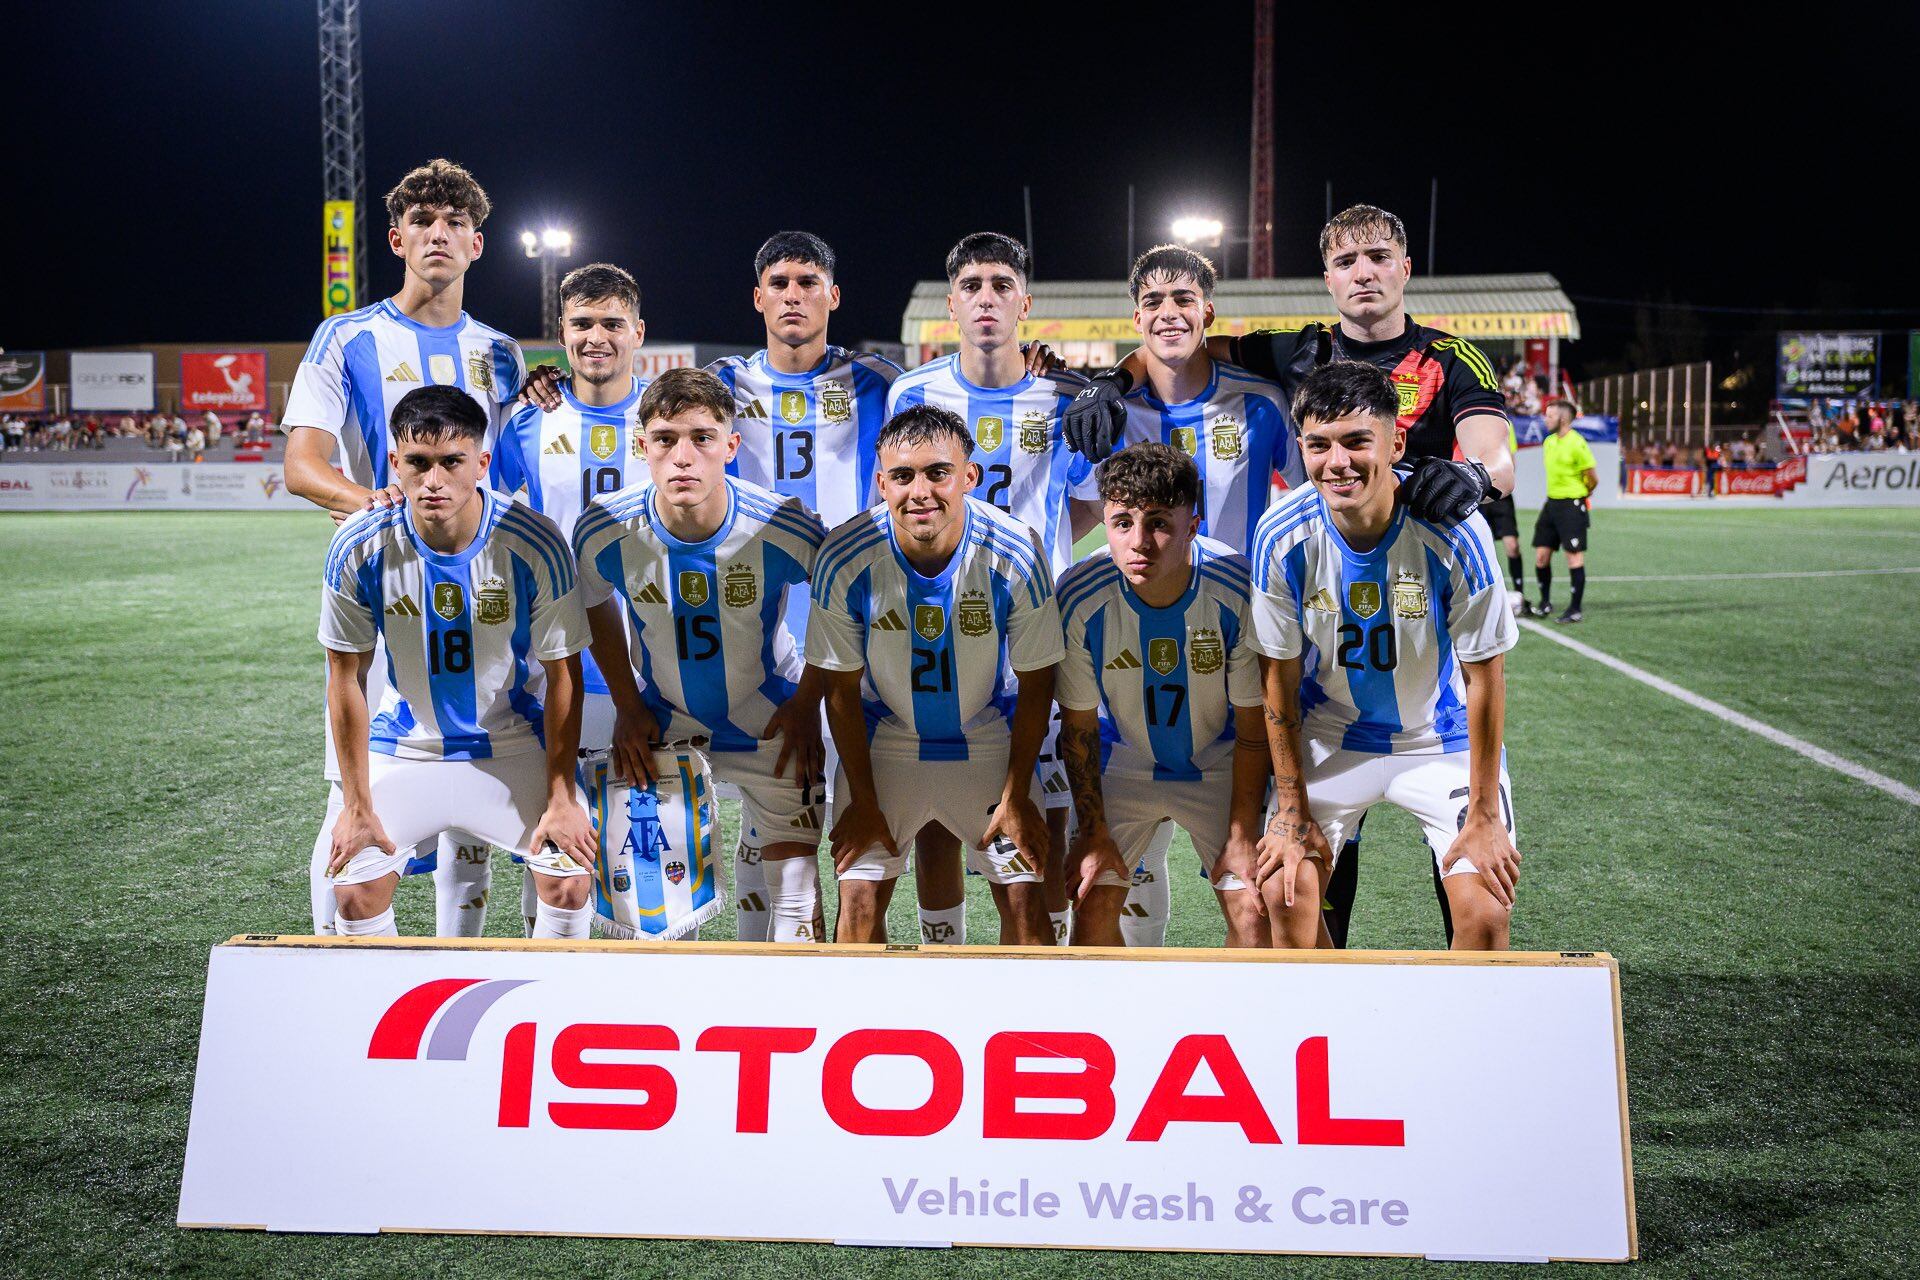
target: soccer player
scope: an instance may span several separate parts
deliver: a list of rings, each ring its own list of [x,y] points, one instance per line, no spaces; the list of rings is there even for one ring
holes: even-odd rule
[[[948,311],[960,334],[960,350],[896,378],[886,402],[889,417],[918,403],[952,410],[969,426],[975,441],[974,461],[982,471],[981,498],[1035,530],[1056,577],[1071,565],[1073,544],[1098,518],[1093,502],[1071,500],[1076,491],[1090,497],[1092,464],[1067,448],[1059,430],[1060,413],[1086,383],[1078,373],[1034,373],[1019,345],[1019,326],[1031,310],[1031,257],[1021,242],[994,232],[967,235],[947,254]],[[936,826],[915,840],[915,868],[923,941],[965,943],[964,883],[958,843]],[[1071,798],[1055,752],[1056,720],[1041,751],[1042,786],[1050,837],[1046,885],[1049,917],[1058,943],[1066,943],[1070,904],[1064,877],[1067,817]]]
[[[1263,679],[1277,806],[1260,846],[1257,874],[1268,902],[1284,909],[1301,898],[1318,903],[1324,873],[1352,824],[1372,805],[1386,800],[1408,811],[1422,824],[1449,904],[1455,949],[1505,949],[1519,860],[1503,747],[1504,655],[1518,639],[1486,523],[1476,511],[1459,522],[1431,522],[1413,513],[1399,496],[1404,485],[1393,469],[1405,450],[1389,376],[1370,364],[1341,361],[1316,368],[1304,378],[1292,404],[1312,487],[1277,504],[1260,521],[1253,560],[1254,645],[1265,655]]]
[[[583,508],[596,495],[614,493],[645,473],[637,417],[645,382],[635,375],[635,354],[645,340],[639,287],[630,273],[612,264],[598,263],[577,268],[561,280],[559,328],[573,376],[555,389],[561,401],[550,411],[530,402],[518,406],[507,419],[493,453],[490,483],[499,492],[525,495],[526,503],[554,521],[569,541]],[[581,748],[592,813],[601,813],[600,798],[593,793],[594,757],[604,757],[611,744],[614,714],[606,682],[590,651],[583,655],[584,677]],[[530,922],[535,914],[531,880],[523,886],[523,914]]]
[[[455,824],[522,856],[535,880],[539,901],[535,937],[582,938],[588,935],[587,871],[596,857],[595,834],[575,785],[581,652],[589,637],[568,547],[551,521],[486,489],[488,416],[461,388],[434,385],[409,392],[391,414],[388,471],[403,492],[401,506],[366,510],[342,523],[328,551],[318,635],[328,658],[328,712],[338,746],[341,780],[333,789],[315,849],[337,899],[336,930],[343,935],[394,935],[393,891],[413,845]],[[364,681],[381,637],[393,679],[370,714]]]
[[[1224,914],[1228,946],[1316,945],[1319,921],[1315,902],[1303,896],[1269,923],[1252,874],[1269,769],[1261,702],[1259,654],[1253,649],[1248,562],[1224,544],[1199,536],[1200,473],[1184,452],[1167,445],[1141,442],[1110,457],[1100,470],[1107,548],[1071,568],[1057,587],[1066,645],[1056,693],[1062,708],[1061,747],[1078,815],[1074,865],[1079,900],[1072,941],[1080,945],[1122,945],[1120,918],[1131,877],[1164,821],[1187,829]]]
[[[881,505],[833,530],[820,550],[806,654],[825,682],[829,726],[840,753],[830,840],[841,887],[837,937],[842,942],[882,942],[893,883],[905,867],[902,846],[928,823],[938,823],[967,845],[968,866],[988,879],[1001,919],[1002,943],[1051,944],[1041,884],[1047,838],[1034,769],[1050,715],[1061,637],[1047,556],[1030,529],[969,494],[980,482],[973,437],[957,414],[921,404],[890,420],[877,438]],[[1010,721],[1002,712],[1002,673],[1009,664],[1019,680]]]
[[[1310,324],[1297,331],[1266,331],[1208,339],[1213,354],[1276,381],[1290,398],[1311,369],[1336,359],[1370,362],[1388,374],[1396,390],[1397,422],[1407,436],[1403,463],[1410,469],[1401,500],[1423,519],[1460,521],[1491,494],[1512,495],[1514,469],[1504,398],[1490,361],[1468,341],[1416,323],[1407,314],[1403,295],[1412,270],[1404,225],[1396,215],[1370,205],[1355,205],[1333,217],[1318,238],[1325,283],[1340,319],[1336,325]],[[1124,395],[1145,373],[1144,355],[1136,351],[1114,368],[1096,376],[1065,416],[1062,429],[1073,447],[1098,460],[1121,440],[1128,420]],[[1358,828],[1352,846],[1342,852],[1335,881],[1328,886],[1327,917],[1336,945],[1344,945],[1359,869]],[[1436,878],[1435,889],[1445,915],[1447,898]]]
[[[809,579],[826,531],[802,503],[726,474],[739,448],[731,393],[711,372],[682,368],[660,374],[641,399],[642,438],[651,480],[592,500],[573,535],[594,645],[616,709],[612,761],[616,774],[640,789],[656,781],[653,742],[700,749],[716,778],[739,787],[743,825],[762,833],[761,886],[735,884],[736,895],[763,888],[771,909],[773,942],[817,941],[821,682],[807,679],[784,621],[788,592]],[[622,867],[610,851],[597,880],[601,912],[618,936],[636,936],[620,900]],[[630,624],[643,691],[635,683],[622,620]]]
[[[471,395],[489,417],[485,445],[491,448],[500,420],[527,380],[518,344],[462,311],[465,274],[484,249],[481,227],[491,208],[486,194],[466,170],[442,158],[409,172],[387,195],[390,249],[405,264],[401,289],[389,300],[322,322],[296,372],[283,418],[287,441],[284,471],[287,489],[332,512],[336,522],[370,505],[394,505],[401,493],[389,468],[388,420],[400,399],[422,385],[451,385]],[[439,935],[478,936],[483,932],[491,869],[485,848],[459,831],[446,831],[412,868],[434,872]],[[310,875],[316,933],[331,931],[334,895],[318,862]],[[388,666],[376,656],[370,677],[376,701]],[[339,781],[333,741],[327,739],[326,777]]]
[[[1598,483],[1595,458],[1584,437],[1572,428],[1576,413],[1566,400],[1554,400],[1545,411],[1551,434],[1541,443],[1548,496],[1538,516],[1532,538],[1540,600],[1533,612],[1538,618],[1550,617],[1551,559],[1553,551],[1564,547],[1571,585],[1570,605],[1556,620],[1565,624],[1583,621],[1584,563],[1589,531],[1587,499]]]

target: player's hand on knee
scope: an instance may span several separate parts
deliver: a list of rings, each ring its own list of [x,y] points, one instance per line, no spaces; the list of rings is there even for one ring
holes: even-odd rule
[[[884,848],[890,855],[898,857],[898,849],[884,818],[876,806],[853,801],[830,831],[829,836],[836,872],[843,873],[868,851],[876,847]]]
[[[1238,878],[1246,887],[1245,891],[1252,899],[1259,916],[1266,917],[1268,913],[1264,895],[1257,880],[1257,853],[1255,844],[1239,832],[1229,832],[1215,867],[1215,882],[1229,874]],[[1285,900],[1291,905],[1290,892]]]
[[[1431,457],[1408,459],[1413,472],[1399,483],[1399,497],[1412,515],[1428,521],[1453,524],[1464,520],[1475,511],[1491,489],[1490,477],[1484,465],[1472,460],[1457,462]]]
[[[1037,877],[1044,879],[1046,856],[1050,838],[1043,813],[1027,793],[1017,792],[1011,796],[1004,796],[994,810],[988,827],[982,838],[981,847],[988,847],[1001,838],[1010,842],[1025,858]]]
[[[632,713],[617,710],[611,744],[610,754],[615,776],[639,788],[651,787],[656,781],[653,759],[653,743],[658,733],[657,725],[650,713],[641,709]]]
[[[1462,858],[1470,859],[1483,882],[1501,905],[1510,910],[1514,905],[1515,891],[1520,874],[1521,855],[1498,820],[1470,814],[1440,864],[1443,877]]]
[[[1099,879],[1106,874],[1116,875],[1123,884],[1128,880],[1130,873],[1108,828],[1103,823],[1090,831],[1083,829],[1076,833],[1069,847],[1068,864],[1076,878],[1075,899],[1077,905],[1084,907],[1089,896],[1098,886]]]
[[[1282,906],[1294,906],[1299,864],[1308,859],[1319,861],[1323,868],[1330,868],[1333,860],[1332,850],[1317,823],[1311,820],[1289,821],[1276,814],[1259,843],[1255,874],[1258,887],[1264,891],[1267,882],[1277,876],[1280,882]]]
[[[552,799],[529,840],[529,848],[537,854],[549,844],[583,868],[590,868],[596,863],[598,852],[598,838],[586,810],[569,796]]]
[[[1062,413],[1062,434],[1071,449],[1093,462],[1100,462],[1115,451],[1123,435],[1126,419],[1123,388],[1119,376],[1109,371],[1093,378]]]
[[[816,705],[796,697],[780,705],[769,719],[761,740],[771,740],[777,735],[782,742],[774,770],[775,778],[789,777],[785,771],[790,762],[793,767],[792,779],[803,792],[818,785],[824,762],[824,750]]]
[[[360,853],[370,848],[377,848],[389,855],[395,854],[396,845],[387,835],[377,816],[371,809],[359,810],[349,807],[343,811],[333,830],[331,854],[327,869],[327,876],[337,875]]]
[[[566,375],[555,365],[540,365],[528,371],[527,381],[522,393],[522,399],[531,402],[544,412],[558,411],[564,403],[559,387]]]

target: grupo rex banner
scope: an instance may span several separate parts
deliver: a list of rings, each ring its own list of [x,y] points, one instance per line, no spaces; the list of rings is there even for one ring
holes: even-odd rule
[[[499,941],[238,939],[212,951],[178,1221],[183,1226],[343,1232],[476,1231],[878,1243],[1387,1254],[1453,1258],[1622,1260],[1636,1255],[1617,973],[1609,956],[1525,954],[1460,958],[1441,953],[1073,952]],[[341,1144],[342,1125],[376,1140]]]
[[[75,351],[70,355],[71,408],[76,411],[111,410],[152,410],[155,406],[155,360],[152,352],[93,352]]]
[[[1876,332],[1783,332],[1778,334],[1777,397],[1784,399],[1854,396],[1873,393],[1877,390],[1880,335]]]
[[[37,413],[46,410],[46,358],[43,352],[0,352],[0,411],[19,413]]]
[[[183,410],[210,410],[220,413],[264,412],[268,407],[267,354],[263,350],[184,352],[181,357],[181,406]]]

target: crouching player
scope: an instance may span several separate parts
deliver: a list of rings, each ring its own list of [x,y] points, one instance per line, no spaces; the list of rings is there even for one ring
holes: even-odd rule
[[[806,658],[824,680],[829,727],[839,753],[831,844],[840,883],[839,942],[884,942],[886,909],[905,862],[901,849],[927,824],[937,823],[966,845],[968,865],[988,880],[1000,915],[1002,943],[1052,944],[1042,884],[1048,836],[1034,770],[1050,717],[1061,638],[1048,560],[1031,529],[969,494],[980,481],[974,439],[960,417],[946,409],[919,404],[889,419],[877,439],[879,506],[831,531],[819,554]],[[1018,679],[1009,722],[999,695],[1002,671],[1009,665]]]
[[[721,905],[714,893],[706,771],[740,789],[743,824],[768,836],[758,869],[771,905],[773,942],[818,941],[820,704],[817,682],[804,680],[802,663],[784,622],[789,590],[809,582],[825,529],[803,504],[726,474],[739,446],[732,394],[713,373],[684,367],[665,372],[648,387],[639,405],[641,440],[652,481],[594,498],[576,524],[574,538],[595,659],[606,679],[615,709],[612,757],[614,785],[605,802],[616,817],[596,884],[603,929],[616,936],[682,937]],[[688,834],[684,857],[669,857],[681,830]],[[659,818],[661,805],[687,810],[677,821]],[[623,610],[635,637],[630,658],[621,617]],[[639,838],[621,838],[620,810]],[[739,897],[761,886],[735,885]]]
[[[1271,904],[1276,880],[1282,904],[1318,901],[1332,857],[1370,806],[1385,800],[1412,813],[1422,825],[1439,869],[1453,923],[1454,949],[1506,949],[1519,860],[1502,740],[1504,705],[1503,656],[1518,640],[1486,523],[1477,510],[1455,524],[1414,517],[1400,499],[1394,467],[1404,449],[1393,385],[1385,373],[1368,363],[1336,362],[1315,368],[1302,382],[1292,405],[1311,487],[1290,495],[1261,517],[1253,553],[1255,644],[1260,650],[1278,807],[1260,844],[1258,874]]]
[[[404,496],[401,506],[363,511],[341,524],[328,551],[318,635],[328,655],[328,708],[342,771],[316,844],[335,888],[338,934],[395,935],[392,894],[411,847],[442,830],[455,827],[521,855],[535,879],[538,903],[534,937],[585,938],[590,928],[587,871],[596,858],[596,836],[574,782],[582,685],[579,655],[589,637],[569,551],[553,522],[480,486],[489,466],[487,414],[459,387],[435,385],[408,393],[391,414],[389,467]],[[369,713],[364,685],[377,638],[384,638],[390,681],[377,712]]]
[[[1256,650],[1252,649],[1248,561],[1224,544],[1198,536],[1201,484],[1197,467],[1179,448],[1141,442],[1108,458],[1099,476],[1107,547],[1065,573],[1058,590],[1066,646],[1055,696],[1062,707],[1061,748],[1077,811],[1077,832],[1068,862],[1079,888],[1073,938],[1075,945],[1123,945],[1120,916],[1135,868],[1167,819],[1187,830],[1222,907],[1229,946],[1315,945],[1319,915],[1307,897],[1269,922],[1254,884],[1254,855],[1269,772]],[[1102,770],[1114,787],[1103,795]]]

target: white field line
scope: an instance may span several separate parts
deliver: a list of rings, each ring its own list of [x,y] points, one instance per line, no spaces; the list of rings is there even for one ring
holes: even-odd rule
[[[1627,582],[1680,582],[1689,581],[1789,579],[1916,574],[1920,574],[1920,566],[1904,567],[1802,571],[1704,573],[1698,574],[1608,575],[1589,575],[1588,582],[1620,583]]]
[[[1719,719],[1793,751],[1821,765],[1873,787],[1915,807],[1920,807],[1920,791],[1825,749],[1788,734],[1772,726],[1576,640],[1563,633],[1530,620],[1520,620],[1521,627]]]

